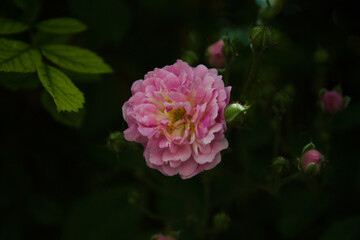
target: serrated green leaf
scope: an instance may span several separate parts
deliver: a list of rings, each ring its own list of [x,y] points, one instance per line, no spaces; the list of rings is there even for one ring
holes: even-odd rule
[[[84,31],[87,27],[83,23],[76,19],[70,18],[57,18],[55,19],[50,19],[39,22],[36,26],[39,30],[55,34],[69,34],[76,33]]]
[[[0,34],[13,34],[20,33],[28,29],[29,27],[29,26],[21,22],[10,19],[4,18],[0,18]]]
[[[47,45],[41,47],[43,55],[51,61],[60,66],[67,69],[78,72],[85,73],[91,73],[95,74],[104,73],[108,73],[112,72],[111,67],[105,63],[101,57],[89,50],[78,47],[65,45]]]
[[[41,62],[41,56],[38,50],[34,49],[29,45],[23,42],[14,40],[4,39],[0,39],[0,71],[9,72],[24,72],[22,73],[31,72],[36,72],[36,65]]]
[[[41,102],[44,107],[56,121],[70,127],[77,128],[81,127],[84,117],[85,113],[85,109],[81,109],[77,112],[58,112],[55,104],[53,100],[49,94],[45,91],[44,91],[41,96]]]
[[[53,98],[56,105],[58,111],[73,111],[77,112],[78,110],[82,108],[85,101],[83,94],[72,82],[64,73],[57,69],[51,66],[43,64],[45,65],[39,65],[37,69],[38,75],[44,87],[49,93]]]

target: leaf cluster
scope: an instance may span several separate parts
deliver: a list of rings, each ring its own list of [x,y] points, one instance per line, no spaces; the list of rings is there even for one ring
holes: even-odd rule
[[[31,44],[12,39],[0,37],[0,72],[14,72],[23,74],[36,72],[38,77],[44,88],[52,98],[56,106],[58,112],[64,111],[73,112],[77,112],[84,107],[85,100],[84,95],[75,85],[71,80],[59,67],[65,69],[79,73],[96,74],[111,73],[112,69],[102,58],[92,51],[80,47],[61,44]],[[55,35],[61,35],[79,33],[86,30],[87,27],[81,22],[72,18],[57,18],[45,20],[31,25],[20,22],[12,19],[0,18],[0,35],[10,35],[22,33],[28,31],[31,37],[34,30]],[[45,108],[54,116],[55,112],[49,109],[50,104],[44,104]],[[78,122],[74,125],[78,126]]]

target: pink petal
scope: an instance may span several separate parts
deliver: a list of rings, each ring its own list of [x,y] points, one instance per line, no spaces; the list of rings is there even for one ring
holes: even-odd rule
[[[188,177],[193,174],[196,169],[198,165],[193,159],[186,160],[188,161],[183,162],[179,168],[179,172],[180,176],[184,179],[187,177]]]
[[[162,164],[162,169],[165,175],[172,176],[173,176],[177,174],[178,174],[178,168],[174,168],[168,165],[169,164],[164,164],[163,166]]]
[[[192,153],[190,145],[180,145],[182,146],[178,146],[177,151],[174,153],[171,152],[167,149],[165,150],[162,159],[163,157],[163,161],[167,162],[168,161],[177,161],[177,160],[181,161],[185,161],[190,157]]]

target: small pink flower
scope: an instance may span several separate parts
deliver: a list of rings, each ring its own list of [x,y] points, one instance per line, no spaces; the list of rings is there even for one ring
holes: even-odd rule
[[[328,91],[324,93],[321,99],[321,101],[325,111],[329,113],[333,114],[343,109],[343,97],[337,92],[333,90],[332,91]]]
[[[311,150],[309,150],[304,153],[301,159],[301,166],[304,172],[307,172],[308,168],[315,165],[316,166],[316,170],[315,173],[319,172],[323,158],[322,154],[318,151],[313,149]]]
[[[213,44],[208,47],[209,59],[209,64],[213,67],[220,68],[224,68],[225,66],[225,57],[222,51],[222,48],[224,44],[223,40],[222,39]]]
[[[149,167],[156,169],[168,176],[179,174],[183,179],[190,178],[203,171],[215,167],[221,160],[220,151],[228,147],[228,142],[225,137],[226,123],[224,117],[224,110],[229,101],[231,87],[225,87],[221,76],[217,74],[216,69],[208,69],[203,64],[194,68],[179,59],[175,64],[149,72],[145,75],[144,80],[139,80],[133,83],[131,90],[133,94],[123,106],[123,116],[129,127],[124,132],[125,140],[142,143],[145,149],[144,156]]]
[[[170,236],[165,236],[161,234],[157,236],[156,240],[174,240],[176,239]]]

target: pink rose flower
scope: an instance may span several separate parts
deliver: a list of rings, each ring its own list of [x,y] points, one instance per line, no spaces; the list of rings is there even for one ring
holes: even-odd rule
[[[321,99],[321,101],[325,111],[333,114],[343,109],[343,97],[337,92],[333,90],[334,91],[328,91],[324,93]]]
[[[203,171],[215,167],[221,160],[220,151],[228,147],[228,142],[225,137],[226,125],[224,117],[224,110],[229,101],[231,87],[224,87],[222,76],[217,74],[216,69],[209,69],[202,64],[194,68],[179,59],[175,64],[149,72],[145,75],[144,80],[139,80],[134,82],[131,89],[132,95],[128,101],[123,105],[123,116],[129,127],[124,132],[125,140],[142,143],[145,149],[144,156],[149,167],[156,169],[168,176],[179,174],[182,179],[190,178]]]
[[[303,170],[304,171],[306,172],[308,168],[314,165],[316,166],[316,170],[315,173],[319,172],[323,158],[322,154],[318,151],[313,149],[311,150],[309,150],[304,153],[301,159],[301,166]]]
[[[219,68],[224,68],[225,66],[225,57],[222,51],[222,48],[224,44],[223,40],[222,39],[213,44],[208,47],[209,59],[209,64],[214,67]]]

